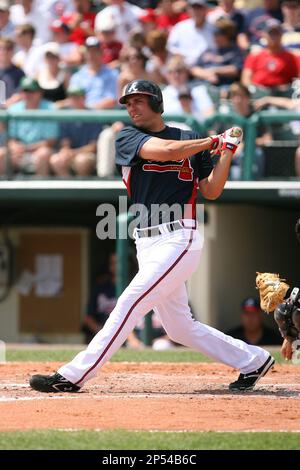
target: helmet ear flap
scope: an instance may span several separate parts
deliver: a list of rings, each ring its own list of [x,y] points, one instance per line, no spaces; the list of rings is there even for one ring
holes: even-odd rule
[[[163,106],[163,102],[158,100],[157,98],[153,96],[149,96],[149,105],[152,110],[153,111],[157,113],[158,113],[162,114],[164,110]]]

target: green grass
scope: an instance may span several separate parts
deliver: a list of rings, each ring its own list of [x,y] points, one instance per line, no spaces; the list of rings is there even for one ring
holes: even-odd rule
[[[180,350],[154,351],[150,349],[148,350],[131,350],[122,348],[110,359],[115,362],[185,362],[206,362],[209,360],[197,352],[188,350],[184,351]],[[79,350],[55,350],[51,349],[31,350],[7,350],[7,361],[70,361]]]
[[[136,432],[120,430],[110,431],[76,431],[72,432],[66,431],[50,430],[52,431],[32,431],[0,433],[0,450],[7,450],[28,450],[32,449],[41,450],[52,450],[73,449],[80,450],[93,449],[102,450],[109,449],[114,450],[118,449],[125,450],[166,450],[170,449],[183,450],[195,449],[220,450],[283,450],[281,449],[292,450],[300,449],[300,433],[223,433],[207,432],[203,433],[191,432],[178,433],[168,432]]]
[[[190,350],[179,350],[155,351],[150,349],[140,351],[121,348],[112,358],[111,361],[116,362],[181,362],[209,362],[210,360],[200,353]],[[7,361],[38,361],[42,362],[49,361],[59,361],[63,362],[70,361],[80,349],[64,350],[43,349],[39,350],[31,349],[7,349]],[[284,362],[279,352],[272,352],[272,354],[279,363]]]

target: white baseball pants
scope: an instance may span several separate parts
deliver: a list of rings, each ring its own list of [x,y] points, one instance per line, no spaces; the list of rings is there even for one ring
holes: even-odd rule
[[[242,340],[237,340],[213,328],[193,319],[189,308],[185,282],[197,268],[203,243],[203,239],[197,230],[184,229],[170,232],[153,237],[136,239],[137,255],[140,270],[119,298],[117,304],[103,328],[93,339],[86,349],[75,356],[71,362],[61,367],[58,372],[71,382],[81,387],[87,381],[95,376],[98,371],[122,345],[141,318],[152,309],[156,310],[169,337],[176,342],[192,348],[206,355],[215,360],[241,370],[243,374],[257,369],[265,362],[269,354],[262,348],[246,344]]]

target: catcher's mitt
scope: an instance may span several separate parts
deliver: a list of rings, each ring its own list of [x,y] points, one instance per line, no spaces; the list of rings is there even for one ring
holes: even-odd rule
[[[279,277],[279,274],[271,273],[261,273],[257,272],[256,281],[256,286],[259,291],[260,295],[260,305],[262,309],[268,313],[274,311],[279,304],[283,302],[287,291],[289,289],[289,285],[284,282],[284,280]]]

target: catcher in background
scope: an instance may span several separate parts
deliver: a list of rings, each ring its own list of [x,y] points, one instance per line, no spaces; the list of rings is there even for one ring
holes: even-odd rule
[[[284,280],[280,278],[278,274],[270,273],[257,273],[256,280],[256,285],[260,294],[260,304],[262,309],[268,313],[274,312],[274,318],[279,328],[281,334],[284,339],[281,349],[282,356],[288,360],[292,358],[293,350],[293,342],[300,338],[300,287],[295,287],[291,288]],[[300,218],[296,224],[295,230],[298,241],[300,242]]]

